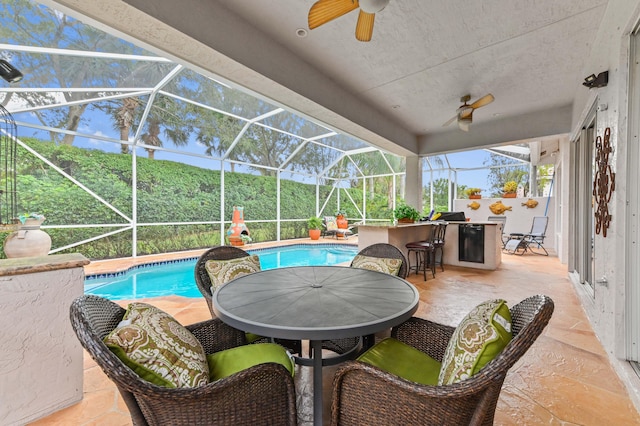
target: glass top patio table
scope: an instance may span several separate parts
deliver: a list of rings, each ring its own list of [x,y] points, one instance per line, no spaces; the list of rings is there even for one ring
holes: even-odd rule
[[[216,290],[213,296],[213,304],[216,315],[224,322],[243,331],[269,337],[296,340],[310,340],[313,356],[314,398],[314,424],[322,425],[322,340],[363,336],[393,327],[410,318],[418,308],[419,296],[417,289],[408,282],[396,276],[368,270],[337,266],[306,266],[267,270],[239,277]]]

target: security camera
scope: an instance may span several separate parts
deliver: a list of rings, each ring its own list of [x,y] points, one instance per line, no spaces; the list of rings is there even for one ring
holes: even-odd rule
[[[19,81],[23,78],[23,74],[17,69],[5,60],[0,59],[0,76],[8,82],[10,83],[14,83]]]

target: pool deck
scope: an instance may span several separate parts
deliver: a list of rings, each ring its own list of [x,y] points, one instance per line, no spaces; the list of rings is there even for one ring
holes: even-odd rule
[[[483,271],[445,265],[445,272],[438,270],[436,277],[424,281],[422,275],[411,274],[407,279],[419,289],[421,302],[416,316],[455,326],[469,309],[484,300],[497,297],[504,298],[511,305],[530,295],[540,293],[553,297],[556,309],[548,326],[530,349],[508,373],[497,406],[495,424],[500,425],[640,425],[640,416],[633,403],[634,398],[616,373],[607,354],[600,343],[580,303],[577,290],[567,276],[567,266],[560,263],[557,257],[504,255],[502,265],[495,271]],[[84,397],[83,401],[33,423],[32,426],[67,425],[93,426],[98,425],[112,426],[131,425],[131,418],[113,383],[85,353]],[[185,325],[211,318],[204,299],[190,299],[172,296],[147,300],[151,303],[168,312]],[[299,426],[311,425],[310,410],[303,402],[311,389],[308,369],[298,368],[296,381],[299,404]],[[91,269],[123,267],[158,260],[163,256],[145,257],[140,258],[99,262],[87,266]],[[336,366],[323,369],[325,388],[325,419],[329,420],[332,378]],[[286,243],[313,243],[308,239],[287,241]],[[333,243],[337,240],[325,238],[318,243]],[[181,254],[187,256],[197,255],[200,251]],[[175,259],[175,254],[168,255],[164,259]],[[348,238],[347,243],[355,243],[357,239]],[[253,244],[245,248],[258,248],[258,244]],[[282,245],[286,242],[275,242],[270,245]]]
[[[138,265],[164,261],[199,257],[206,249],[193,250],[152,255],[140,256],[133,258],[122,258],[96,261],[92,261],[84,267],[85,276],[113,273],[124,271],[134,266]],[[250,250],[298,244],[342,244],[357,245],[358,241],[357,236],[352,236],[347,239],[323,238],[313,241],[308,238],[296,239],[258,243],[253,243],[240,247],[244,250]]]

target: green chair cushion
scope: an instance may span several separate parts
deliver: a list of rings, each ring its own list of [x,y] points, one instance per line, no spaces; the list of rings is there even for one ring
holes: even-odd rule
[[[261,269],[259,258],[256,254],[244,257],[227,260],[209,260],[205,262],[205,268],[211,280],[211,288],[212,294],[219,287],[234,279],[244,275],[260,271]]]
[[[467,315],[463,319],[452,335],[444,355],[441,369],[438,380],[438,385],[456,383],[472,376],[482,369],[485,365],[496,357],[512,339],[511,328],[511,317],[509,309],[504,300],[488,300],[477,306]]]
[[[209,377],[211,381],[219,380],[256,365],[267,363],[277,363],[283,365],[290,373],[293,377],[295,367],[293,359],[289,353],[280,345],[273,343],[257,343],[259,344],[246,345],[233,348],[207,355],[207,359],[209,366]]]
[[[263,338],[264,337],[253,333],[246,332],[245,335],[245,337],[248,343],[252,343]]]
[[[351,266],[355,268],[366,269],[386,273],[392,275],[397,275],[402,265],[402,260],[393,258],[382,258],[357,254],[354,258],[351,264]]]
[[[120,324],[110,333],[105,337],[104,341],[108,348],[126,365],[143,379],[160,386],[171,387],[194,387],[207,384],[209,380],[209,371],[205,352],[202,346],[195,336],[168,314],[154,306],[143,303],[130,303]]]
[[[428,385],[436,385],[441,367],[441,363],[428,355],[413,347],[397,340],[393,338],[386,338],[373,346],[361,355],[357,360],[370,364],[390,373],[416,383]]]

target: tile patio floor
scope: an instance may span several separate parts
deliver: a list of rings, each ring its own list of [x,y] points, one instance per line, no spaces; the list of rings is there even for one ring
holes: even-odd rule
[[[566,266],[561,264],[556,257],[504,255],[501,267],[496,271],[485,271],[445,266],[445,272],[438,270],[436,278],[423,281],[422,275],[411,275],[408,279],[420,290],[421,302],[417,316],[455,326],[473,306],[489,298],[502,297],[511,305],[530,295],[544,293],[555,301],[555,312],[545,332],[508,374],[498,403],[495,421],[496,425],[640,425],[640,417],[623,384],[614,371],[581,306],[575,289],[567,277]],[[84,394],[83,401],[37,421],[31,425],[130,425],[131,421],[125,406],[112,383],[85,353]],[[204,299],[190,299],[178,297],[148,299],[184,324],[188,324],[210,318]],[[309,385],[304,371],[298,374],[300,393],[306,393]],[[88,267],[87,273],[104,268],[114,268],[113,264],[97,262]],[[329,419],[330,387],[325,385],[325,419]],[[300,407],[301,426],[309,424],[307,411],[308,407]],[[333,368],[325,368],[325,384],[331,383]],[[355,237],[346,242],[356,243]],[[325,238],[322,242],[336,242]]]

